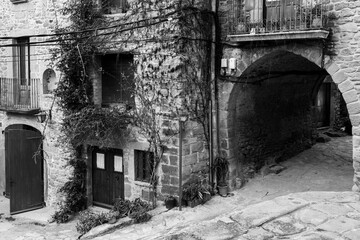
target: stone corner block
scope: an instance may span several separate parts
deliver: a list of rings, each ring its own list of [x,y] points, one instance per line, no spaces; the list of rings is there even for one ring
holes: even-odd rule
[[[343,82],[347,79],[347,74],[346,76],[345,72],[340,70],[333,74],[331,74],[332,76],[333,81],[337,84],[339,84]]]
[[[353,102],[358,101],[357,95],[357,91],[355,89],[351,89],[353,90],[350,90],[346,92],[343,93],[343,97],[346,103],[348,104]]]
[[[328,67],[326,68],[328,73],[331,75],[333,75],[340,70],[340,69],[336,63],[330,63]]]

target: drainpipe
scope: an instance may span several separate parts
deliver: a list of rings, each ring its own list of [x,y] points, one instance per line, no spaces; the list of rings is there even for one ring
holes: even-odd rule
[[[216,49],[217,34],[216,29],[217,31],[217,21],[216,16],[217,12],[218,0],[210,0],[210,7],[213,14],[211,43],[211,53],[210,60],[211,58],[210,67],[211,94],[209,120],[210,118],[209,129],[209,133],[210,132],[209,136],[210,140],[209,149],[210,149],[209,154],[209,181],[211,186],[214,187],[214,172],[213,170],[214,156],[219,154],[218,126],[217,121],[218,123],[217,110],[217,96],[216,98],[217,93],[216,64],[216,53],[217,47]],[[214,149],[214,138],[216,138],[217,148],[218,149]],[[214,121],[216,125],[215,127],[216,131],[216,134],[214,134]],[[214,118],[215,115],[215,120]]]
[[[179,173],[179,193],[178,191],[179,199],[179,211],[182,211],[182,153],[183,135],[183,122],[180,118],[179,121],[179,167],[178,165]]]

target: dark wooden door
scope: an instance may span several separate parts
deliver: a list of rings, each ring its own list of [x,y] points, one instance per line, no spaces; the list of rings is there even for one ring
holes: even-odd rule
[[[93,163],[93,203],[100,206],[107,207],[111,207],[117,198],[124,198],[124,185],[123,162],[123,155],[122,150],[114,149],[108,149],[104,150],[95,148],[92,155]]]
[[[317,95],[316,100],[316,105],[317,123],[317,127],[325,127],[330,125],[330,110],[331,90],[331,84],[329,83],[323,83],[320,88]]]
[[[43,194],[44,190],[43,181],[42,141],[41,133],[37,131],[22,129],[8,129],[6,132],[6,153],[7,165],[6,170],[8,189],[10,197],[10,213],[15,214],[40,208],[44,206],[44,198]]]

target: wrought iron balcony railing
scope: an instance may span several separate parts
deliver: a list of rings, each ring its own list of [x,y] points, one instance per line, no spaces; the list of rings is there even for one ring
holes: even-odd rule
[[[101,5],[102,11],[106,14],[125,13],[129,7],[127,0],[99,0],[101,1]]]
[[[39,94],[38,90],[40,79],[30,79],[29,81],[25,79],[9,78],[0,78],[0,109],[6,111],[17,111],[15,110],[23,111],[27,111],[34,110],[39,108],[38,99]],[[26,85],[21,84],[26,82]]]
[[[327,6],[325,3],[326,0],[231,0],[231,6],[229,9],[228,17],[229,35],[236,35],[250,33],[254,34],[259,33],[294,31],[316,29],[323,29],[327,20],[326,14]]]

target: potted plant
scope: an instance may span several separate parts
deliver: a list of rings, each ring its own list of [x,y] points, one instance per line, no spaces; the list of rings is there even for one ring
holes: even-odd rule
[[[216,157],[214,163],[214,168],[216,172],[216,177],[218,189],[221,196],[227,196],[228,192],[227,179],[228,173],[228,169],[229,163],[227,159],[222,157]]]
[[[165,204],[166,208],[170,210],[171,209],[175,207],[176,207],[177,203],[177,199],[173,196],[169,195],[171,196],[166,197],[165,200]]]
[[[182,198],[186,202],[188,206],[192,207],[192,208],[200,204],[203,204],[208,201],[211,197],[211,187],[207,184],[202,184],[200,180],[198,181],[190,182],[186,183],[183,187],[183,191]]]

